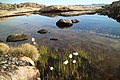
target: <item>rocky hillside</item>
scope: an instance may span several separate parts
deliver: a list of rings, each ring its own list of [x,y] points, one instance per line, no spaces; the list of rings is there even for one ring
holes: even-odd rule
[[[45,7],[45,5],[34,3],[29,2],[25,3],[15,4],[0,4],[0,10],[17,10],[15,9],[19,8],[32,7],[33,8],[41,8]]]
[[[108,15],[108,16],[113,18],[120,22],[120,1],[115,1],[117,2],[113,2],[113,3],[109,5],[103,6],[103,9],[98,11],[100,14],[104,15]]]

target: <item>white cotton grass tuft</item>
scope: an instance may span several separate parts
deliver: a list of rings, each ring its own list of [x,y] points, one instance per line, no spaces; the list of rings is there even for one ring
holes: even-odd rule
[[[51,71],[52,69],[53,71],[54,67],[49,67]]]
[[[76,62],[76,60],[73,60],[74,65]]]
[[[35,42],[35,38],[30,39],[33,41],[31,42]]]
[[[77,56],[78,54],[78,52],[74,52],[73,55]]]
[[[74,56],[71,54],[70,53],[69,58],[72,58]]]
[[[34,46],[36,43],[37,42],[33,42]]]
[[[69,63],[67,59],[66,61],[63,62],[64,65],[67,65]]]

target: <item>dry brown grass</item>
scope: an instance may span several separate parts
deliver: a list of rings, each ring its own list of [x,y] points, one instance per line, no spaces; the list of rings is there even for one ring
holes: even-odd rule
[[[38,51],[36,47],[28,43],[24,43],[26,44],[23,44],[17,47],[11,47],[10,49],[10,53],[16,56],[25,56],[30,58],[35,61],[38,60],[39,55]]]
[[[9,50],[10,49],[8,45],[3,43],[0,43],[0,53],[7,53]]]

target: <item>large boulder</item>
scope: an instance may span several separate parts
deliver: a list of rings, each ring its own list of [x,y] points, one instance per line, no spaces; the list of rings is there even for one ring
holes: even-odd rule
[[[38,77],[39,79],[39,74],[40,76],[39,72],[40,71],[35,68],[36,67],[29,66],[23,66],[19,67],[11,72],[5,72],[7,73],[3,72],[0,71],[0,80],[37,80]]]
[[[13,56],[9,54],[0,54],[0,80],[37,80],[37,78],[40,78],[40,74],[38,69],[34,66],[34,63],[30,58],[26,57],[21,57],[21,58]]]
[[[26,34],[12,34],[14,35],[9,35],[6,40],[8,42],[13,42],[26,40],[28,39],[28,35]]]
[[[73,24],[71,20],[61,19],[57,21],[56,24],[58,26],[62,28],[62,27],[66,27],[73,26]]]

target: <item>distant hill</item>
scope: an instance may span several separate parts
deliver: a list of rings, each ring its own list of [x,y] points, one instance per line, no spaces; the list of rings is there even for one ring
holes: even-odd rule
[[[92,4],[92,6],[104,6],[108,4],[106,4],[102,3],[104,4]]]
[[[87,6],[104,6],[108,4],[86,4],[88,5],[84,5]]]

